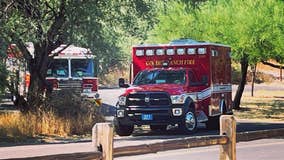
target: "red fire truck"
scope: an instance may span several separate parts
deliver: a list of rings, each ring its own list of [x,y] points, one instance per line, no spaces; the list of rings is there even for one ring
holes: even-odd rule
[[[231,68],[230,47],[222,44],[195,41],[190,39],[181,39],[175,40],[168,44],[148,45],[141,45],[133,46],[132,51],[132,57],[133,61],[132,70],[132,76],[135,77],[130,85],[124,83],[124,79],[120,79],[119,86],[127,88],[125,92],[120,96],[117,105],[117,111],[114,120],[115,130],[118,135],[125,136],[132,134],[135,125],[150,125],[151,130],[166,130],[168,125],[174,125],[186,133],[192,133],[196,131],[198,122],[205,122],[208,129],[216,129],[219,125],[219,118],[221,114],[232,114],[231,85]]]
[[[94,60],[94,56],[89,49],[74,46],[74,45],[67,46],[65,45],[61,45],[50,54],[50,56],[54,56],[54,60],[48,67],[47,75],[46,79],[48,84],[47,89],[56,90],[71,89],[82,96],[89,98],[96,98],[96,103],[100,104],[98,89],[97,66]],[[19,94],[24,96],[28,89],[26,88],[29,86],[30,80],[29,73],[26,66],[25,62],[21,53],[14,44],[9,46],[8,50],[7,67],[11,73],[16,71],[20,72],[18,78],[19,83],[17,85],[15,90],[19,90]],[[27,43],[27,48],[33,56],[34,48],[33,43]],[[54,54],[58,54],[55,57]]]
[[[49,83],[52,86],[53,90],[72,89],[76,92],[88,98],[98,98],[98,87],[97,68],[94,61],[94,56],[89,49],[78,47],[71,45],[66,48],[65,49],[66,45],[62,45],[54,50],[51,54],[57,53],[58,55],[54,57],[53,63],[51,63],[48,69],[47,73],[47,77],[46,79]]]

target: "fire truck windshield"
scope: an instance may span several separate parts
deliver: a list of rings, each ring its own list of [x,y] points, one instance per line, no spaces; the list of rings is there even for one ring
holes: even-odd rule
[[[71,77],[94,77],[94,63],[93,59],[71,59]]]
[[[69,74],[68,67],[68,60],[66,59],[55,59],[51,65],[50,64],[49,68],[47,72],[47,76],[49,77],[52,77],[67,78]]]
[[[47,77],[53,77],[64,78],[68,78],[69,76],[69,62],[71,65],[71,77],[76,77],[74,78],[81,77],[93,77],[95,76],[95,72],[94,63],[93,59],[54,59],[53,63],[49,66],[47,73]]]
[[[154,84],[185,84],[186,80],[185,71],[183,70],[146,70],[146,71],[139,72],[135,79],[133,83],[133,85],[137,85]]]

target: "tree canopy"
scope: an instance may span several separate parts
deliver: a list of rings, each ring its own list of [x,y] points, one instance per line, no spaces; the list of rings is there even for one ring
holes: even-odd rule
[[[112,68],[121,66],[129,56],[125,53],[125,48],[133,43],[142,42],[146,41],[158,43],[168,42],[174,39],[184,38],[223,43],[232,46],[232,56],[234,60],[242,64],[242,80],[240,84],[239,92],[236,95],[235,102],[239,101],[246,81],[245,77],[248,65],[267,60],[271,58],[283,63],[284,55],[283,51],[284,29],[283,23],[284,1],[274,0],[184,0],[173,1],[157,0],[153,1],[149,0],[4,0],[0,2],[0,46],[7,46],[7,44],[15,43],[19,48],[23,54],[31,74],[31,84],[29,89],[28,102],[35,102],[31,99],[41,99],[43,92],[47,68],[53,59],[47,55],[61,44],[73,44],[88,48],[92,50],[101,66],[100,75],[106,74]],[[33,42],[35,49],[34,56],[25,48],[25,42]],[[29,106],[36,106],[42,102],[36,104],[30,103]],[[148,35],[148,31],[155,27]]]
[[[281,43],[284,39],[283,26],[284,4],[282,1],[266,0],[263,1],[259,0],[250,0],[246,1],[240,0],[231,1],[225,0],[212,0],[202,3],[198,9],[187,11],[187,4],[174,1],[167,7],[166,12],[160,12],[159,17],[159,22],[151,34],[154,42],[155,41],[167,42],[173,39],[184,38],[189,37],[198,40],[200,40],[223,43],[232,46],[234,59],[237,60],[241,57],[242,52],[248,52],[251,61],[263,59],[274,58],[278,56],[283,56],[283,44]]]
[[[137,37],[141,39],[145,39],[145,32],[150,29],[154,22],[153,14],[155,14],[154,1],[146,0],[55,0],[5,0],[0,2],[0,27],[1,31],[0,35],[7,44],[15,43],[19,48],[23,55],[27,63],[28,68],[31,74],[31,82],[28,94],[28,106],[35,107],[42,104],[47,66],[52,61],[52,57],[48,57],[49,53],[61,44],[72,44],[79,45],[83,47],[90,48],[96,56],[102,67],[101,73],[107,72],[108,68],[120,65],[119,60],[123,58],[122,51],[119,44],[124,43],[127,38],[133,36]],[[25,42],[33,42],[35,50],[33,55],[29,52],[25,46]]]
[[[219,1],[209,0],[199,5],[197,9],[192,8],[188,10],[188,5],[183,1],[171,1],[164,11],[161,11],[158,17],[159,22],[155,27],[151,34],[153,41],[165,42],[169,42],[170,40],[182,38],[192,38],[197,40],[206,41],[217,42],[229,45],[232,47],[232,56],[234,60],[242,64],[242,78],[234,101],[238,109],[239,103],[245,85],[247,69],[249,64],[254,64],[261,61],[265,61],[269,59],[275,59],[279,62],[283,63],[284,47],[283,41],[284,39],[284,26],[283,28],[284,5],[283,1],[267,0],[217,0]]]

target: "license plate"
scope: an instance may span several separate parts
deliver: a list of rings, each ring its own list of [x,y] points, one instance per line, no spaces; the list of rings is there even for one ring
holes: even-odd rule
[[[151,114],[142,114],[141,116],[142,120],[153,120],[153,115]]]

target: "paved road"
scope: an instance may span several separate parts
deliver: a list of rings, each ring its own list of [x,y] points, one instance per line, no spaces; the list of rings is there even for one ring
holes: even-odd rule
[[[107,116],[111,116],[115,113],[115,109],[114,106],[116,105],[119,95],[121,95],[124,91],[126,89],[122,88],[114,88],[112,89],[103,89],[99,90],[103,103],[103,108],[102,112]],[[257,91],[263,90],[272,91],[279,91],[284,90],[284,85],[281,85],[281,83],[277,84],[270,85],[264,84],[255,84],[255,86],[254,90]],[[246,85],[245,88],[244,92],[251,92],[251,85]],[[237,88],[237,85],[233,85],[232,88],[232,95],[234,95]],[[278,96],[282,96],[284,95],[280,95]]]
[[[237,159],[240,160],[283,160],[284,154],[283,150],[284,146],[284,139],[263,139],[254,141],[237,143]],[[172,151],[160,152],[156,154],[149,154],[136,156],[122,157],[118,157],[114,160],[134,160],[132,159],[139,160],[211,160],[215,160],[219,159],[219,146],[211,146],[209,147],[204,147],[187,149],[177,150]]]
[[[0,147],[0,159],[15,158],[38,156],[48,155],[55,154],[72,153],[77,152],[88,152],[93,150],[92,146],[90,141],[82,143],[58,144],[50,144],[38,145],[18,146],[4,147]],[[185,135],[181,133],[174,129],[169,130],[168,132],[162,133],[154,133],[147,129],[136,128],[133,136],[125,137],[115,137],[115,147],[120,146],[131,145],[131,144],[135,145],[140,144],[149,143],[162,141],[166,139],[172,139],[186,137],[190,136],[207,135],[211,135],[218,134],[218,131],[209,131],[205,129],[205,126],[200,124],[198,127],[199,129],[198,133],[191,135]],[[237,130],[238,132],[243,131],[249,131],[266,129],[279,128],[284,128],[284,122],[260,122],[244,121],[238,120]],[[116,104],[117,98],[122,92],[123,94],[124,89],[104,89],[99,91],[103,100],[104,104],[104,113],[111,115],[114,110],[114,105]],[[263,148],[269,147],[269,145],[265,146],[260,145],[258,146],[263,146],[255,150],[260,150]],[[282,146],[278,147],[283,149],[283,143],[281,143]],[[201,155],[197,151],[196,156]],[[244,144],[243,150],[247,149]],[[258,156],[262,154],[257,153]],[[243,155],[241,153],[240,157]],[[182,155],[185,153],[181,153]],[[208,150],[211,151],[212,149]],[[274,149],[271,150],[274,151]]]
[[[115,106],[118,100],[118,97],[123,93],[125,89],[123,88],[115,88],[113,89],[103,89],[99,90],[100,97],[102,98],[102,103],[103,101],[102,108],[102,113],[106,116],[110,116],[114,115],[115,111],[114,105]]]
[[[48,155],[69,153],[80,152],[89,152],[93,150],[90,140],[87,142],[78,143],[60,144],[50,144],[34,145],[16,146],[4,147],[0,147],[0,159],[15,158],[29,157],[38,156]],[[149,143],[160,142],[166,140],[185,137],[206,135],[210,135],[219,134],[218,131],[210,131],[206,130],[204,126],[201,125],[198,132],[192,135],[185,135],[181,133],[174,129],[171,129],[170,131],[162,133],[152,133],[149,129],[145,128],[142,129],[137,127],[135,133],[131,136],[126,137],[122,137],[116,136],[114,140],[114,147],[134,145]],[[237,131],[246,131],[263,129],[278,128],[284,128],[284,122],[276,122],[272,123],[258,122],[243,121],[239,121],[237,127]],[[283,139],[279,141],[282,141],[284,144]]]

